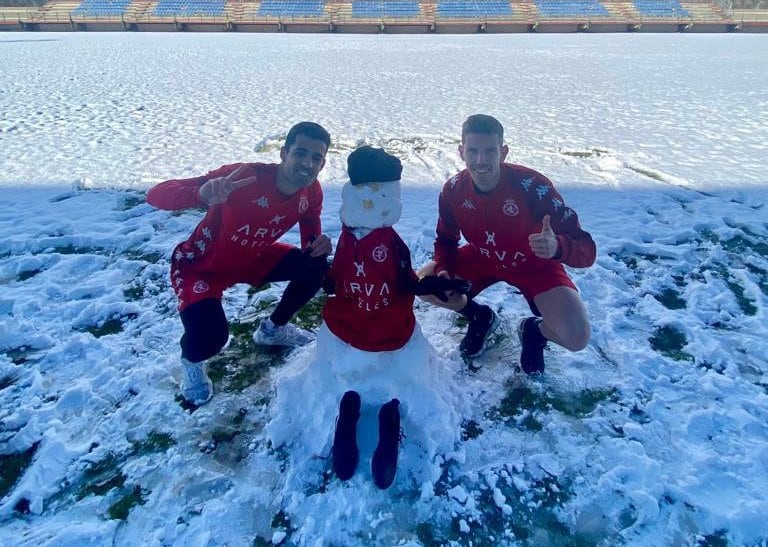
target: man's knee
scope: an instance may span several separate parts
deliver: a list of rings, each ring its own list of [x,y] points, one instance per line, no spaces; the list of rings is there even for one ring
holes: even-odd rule
[[[588,345],[591,335],[591,329],[589,323],[585,321],[579,321],[572,324],[561,333],[561,345],[567,349],[574,352],[583,350]]]
[[[182,356],[191,362],[199,362],[207,359],[217,354],[225,345],[229,336],[229,327],[219,299],[207,299],[188,306],[181,313],[181,317],[185,330],[180,342],[182,350]]]

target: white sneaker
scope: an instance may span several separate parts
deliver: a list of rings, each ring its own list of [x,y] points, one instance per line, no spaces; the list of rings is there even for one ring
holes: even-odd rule
[[[280,346],[295,347],[307,344],[316,338],[313,333],[290,324],[278,327],[269,319],[265,319],[261,323],[258,329],[254,332],[253,337],[254,342],[261,345]]]
[[[186,401],[197,406],[205,404],[212,398],[213,392],[213,385],[205,370],[205,362],[193,363],[181,358],[183,375],[182,382],[182,395]]]

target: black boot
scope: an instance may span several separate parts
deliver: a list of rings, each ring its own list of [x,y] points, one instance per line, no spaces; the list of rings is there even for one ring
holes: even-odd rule
[[[342,480],[347,480],[353,476],[359,459],[359,452],[356,437],[356,428],[360,413],[361,402],[360,395],[354,391],[347,391],[341,400],[332,450],[332,461],[335,474]]]
[[[468,358],[473,358],[478,356],[483,352],[487,345],[488,339],[497,328],[499,320],[497,315],[489,306],[477,304],[473,302],[468,306],[474,308],[473,313],[463,313],[469,320],[468,328],[465,335],[460,344],[460,351],[463,357]]]
[[[397,468],[397,461],[400,438],[400,426],[399,399],[392,399],[391,401],[383,405],[379,412],[379,440],[372,459],[372,472],[374,483],[381,489],[387,489],[394,480]]]
[[[534,317],[529,317],[521,321],[518,331],[521,344],[521,349],[520,362],[523,370],[527,375],[544,373],[545,366],[543,351],[547,344],[547,339],[542,335],[539,327],[541,319]]]

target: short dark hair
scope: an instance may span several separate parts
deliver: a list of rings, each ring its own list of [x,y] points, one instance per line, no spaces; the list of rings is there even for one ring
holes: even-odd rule
[[[300,134],[309,138],[323,142],[326,146],[326,148],[330,148],[330,142],[331,140],[329,132],[317,123],[304,121],[294,125],[289,131],[286,137],[284,147],[288,151],[296,140]]]
[[[491,116],[482,114],[476,114],[468,117],[462,125],[462,143],[467,134],[486,134],[497,135],[503,144],[504,132],[503,127],[497,119]]]

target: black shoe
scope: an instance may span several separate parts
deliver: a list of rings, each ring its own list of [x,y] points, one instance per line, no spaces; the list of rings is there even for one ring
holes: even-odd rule
[[[482,305],[476,315],[469,323],[466,333],[460,344],[460,352],[466,358],[474,358],[481,354],[486,347],[489,336],[493,334],[497,327],[499,322],[498,315],[488,306]]]
[[[347,391],[341,399],[339,414],[337,421],[332,452],[333,469],[340,480],[347,480],[354,475],[359,458],[359,452],[356,437],[356,428],[360,413],[361,402],[360,395],[354,391]]]
[[[397,468],[397,461],[400,438],[400,426],[399,399],[392,399],[391,401],[383,405],[379,412],[379,440],[372,459],[372,472],[374,483],[381,489],[387,489],[394,480]]]
[[[520,322],[518,330],[518,334],[521,344],[520,364],[524,372],[529,375],[534,374],[543,373],[545,368],[543,351],[547,344],[547,340],[541,333],[539,326],[541,320],[536,317],[528,317]]]

